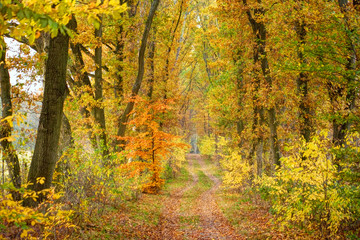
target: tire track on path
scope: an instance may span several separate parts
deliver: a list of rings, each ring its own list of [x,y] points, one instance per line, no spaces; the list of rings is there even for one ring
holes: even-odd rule
[[[164,208],[160,217],[159,227],[161,232],[162,239],[183,239],[183,232],[179,230],[180,226],[179,218],[180,212],[180,202],[185,192],[189,191],[192,188],[197,184],[198,180],[198,175],[194,173],[194,168],[193,163],[194,159],[193,155],[190,154],[187,156],[189,167],[188,169],[192,179],[190,183],[184,188],[179,188],[174,190],[170,195],[166,201]]]
[[[189,239],[201,239],[205,240],[222,239],[245,239],[245,238],[236,234],[234,229],[225,217],[222,212],[219,208],[216,202],[216,198],[215,194],[222,182],[216,177],[210,173],[203,159],[199,155],[196,159],[200,165],[202,170],[206,176],[212,180],[214,184],[212,188],[205,192],[198,198],[197,203],[197,208],[196,210],[200,216],[200,221],[199,228],[194,232],[189,235]]]

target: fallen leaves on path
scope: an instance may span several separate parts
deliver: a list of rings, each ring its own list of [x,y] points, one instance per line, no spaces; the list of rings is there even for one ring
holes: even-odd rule
[[[175,189],[166,200],[163,212],[161,214],[159,227],[161,234],[162,239],[183,239],[183,232],[180,231],[179,217],[180,201],[183,196],[185,192],[193,188],[198,181],[198,176],[194,173],[193,169],[192,158],[188,158],[189,162],[189,170],[192,177],[191,182],[184,188],[179,189]]]

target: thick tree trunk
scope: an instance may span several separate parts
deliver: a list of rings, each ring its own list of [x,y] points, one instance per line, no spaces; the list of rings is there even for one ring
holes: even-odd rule
[[[265,26],[263,22],[257,22],[253,15],[263,15],[265,10],[259,9],[253,9],[254,13],[251,12],[250,9],[247,9],[247,13],[249,22],[251,26],[255,37],[256,47],[255,51],[257,56],[254,60],[256,66],[256,63],[260,62],[263,75],[266,81],[270,93],[272,90],[272,78],[270,74],[270,69],[268,61],[266,49],[265,49],[267,37],[267,32]],[[268,110],[268,122],[270,130],[270,144],[272,159],[274,164],[280,166],[280,154],[279,147],[277,141],[277,128],[276,111],[275,106],[271,106]],[[247,1],[243,0],[244,5],[247,6]]]
[[[98,148],[102,152],[103,163],[105,166],[109,153],[107,143],[106,129],[105,122],[105,114],[103,104],[103,90],[102,83],[103,85],[102,72],[102,24],[101,22],[99,29],[95,29],[95,37],[98,41],[97,46],[95,49],[95,63],[96,67],[95,74],[95,82],[94,86],[95,90],[95,101],[97,102],[97,106],[95,108],[95,122],[100,126],[100,131],[98,143]],[[102,21],[102,17],[99,16],[100,21]]]
[[[254,82],[255,87],[254,94],[252,99],[253,105],[253,114],[252,131],[255,135],[256,132],[256,136],[253,140],[253,143],[249,153],[248,162],[250,166],[254,166],[255,157],[256,155],[257,166],[262,165],[263,160],[262,159],[262,154],[263,150],[261,150],[261,154],[259,154],[259,148],[263,149],[264,141],[264,134],[262,129],[262,125],[265,123],[264,111],[263,107],[259,105],[259,101],[258,94],[260,88],[261,82],[258,75],[257,73],[254,77],[255,81]],[[259,54],[256,48],[254,48],[253,58],[254,64],[257,64],[259,60]],[[259,175],[259,167],[257,167],[257,171]]]
[[[139,62],[138,71],[137,77],[132,89],[131,98],[133,99],[137,96],[140,89],[144,74],[144,68],[145,62],[144,60],[147,41],[151,27],[152,22],[157,8],[159,4],[160,0],[153,0],[150,11],[145,25],[145,29],[143,35],[140,48],[138,62]],[[125,137],[126,125],[128,121],[130,112],[133,110],[134,105],[134,101],[130,101],[127,105],[123,114],[122,115],[119,125],[117,135],[119,137]],[[125,142],[119,138],[116,143],[117,143],[117,150],[121,151],[124,147]]]
[[[66,75],[69,44],[69,35],[64,35],[59,32],[57,36],[51,39],[49,47],[48,56],[46,63],[45,78],[45,86],[42,107],[34,153],[31,164],[27,181],[33,184],[28,187],[32,190],[38,191],[49,188],[51,185],[54,171],[57,159],[57,153],[59,142],[60,130],[63,111],[63,106],[66,95],[67,88],[66,83]],[[35,206],[44,199],[45,195],[40,195],[38,200],[26,199],[27,200],[23,203],[28,206]],[[73,29],[74,21],[72,19],[68,25],[69,28]],[[44,183],[42,185],[39,179],[43,179]]]
[[[268,85],[270,92],[272,91],[272,78],[270,74],[270,69],[267,56],[267,53],[265,49],[266,39],[266,34],[267,34],[264,23],[259,23],[259,38],[257,38],[258,46],[258,50],[261,57],[261,66],[264,77]],[[279,147],[277,141],[278,137],[277,136],[277,129],[276,110],[273,104],[268,110],[268,117],[270,132],[270,146],[273,163],[280,167],[280,154]]]
[[[12,132],[12,128],[8,121],[4,119],[13,115],[12,109],[11,94],[11,88],[9,72],[5,62],[6,58],[6,52],[5,48],[1,53],[0,51],[1,56],[0,61],[0,83],[1,91],[2,113],[2,119],[0,127],[0,139],[10,137]],[[11,181],[15,188],[21,188],[21,183],[20,166],[17,154],[11,141],[6,140],[8,139],[2,139],[1,144],[3,157],[7,163],[9,174]],[[13,190],[12,194],[13,200],[21,200],[21,194]],[[12,122],[12,119],[8,120]]]

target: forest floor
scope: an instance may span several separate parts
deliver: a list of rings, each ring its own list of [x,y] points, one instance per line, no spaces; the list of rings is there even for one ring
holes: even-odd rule
[[[156,195],[143,194],[138,201],[127,201],[121,208],[109,207],[104,210],[101,219],[97,218],[88,228],[83,229],[76,235],[77,239],[162,239],[229,239],[314,239],[301,232],[291,230],[291,235],[278,231],[278,227],[272,220],[268,205],[255,194],[248,191],[240,192],[229,192],[221,187],[221,172],[218,162],[190,153],[187,157],[188,162],[184,166],[179,176],[167,182],[161,193]]]

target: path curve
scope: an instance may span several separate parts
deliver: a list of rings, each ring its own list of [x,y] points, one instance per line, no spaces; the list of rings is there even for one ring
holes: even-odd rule
[[[200,227],[197,232],[193,233],[190,237],[192,239],[201,239],[205,240],[212,239],[245,239],[245,238],[236,234],[234,229],[222,212],[219,207],[216,201],[216,196],[215,194],[222,182],[216,177],[210,173],[202,157],[198,156],[200,157],[197,158],[202,170],[207,177],[214,183],[213,187],[206,191],[198,198],[197,203],[197,210],[200,216]]]

